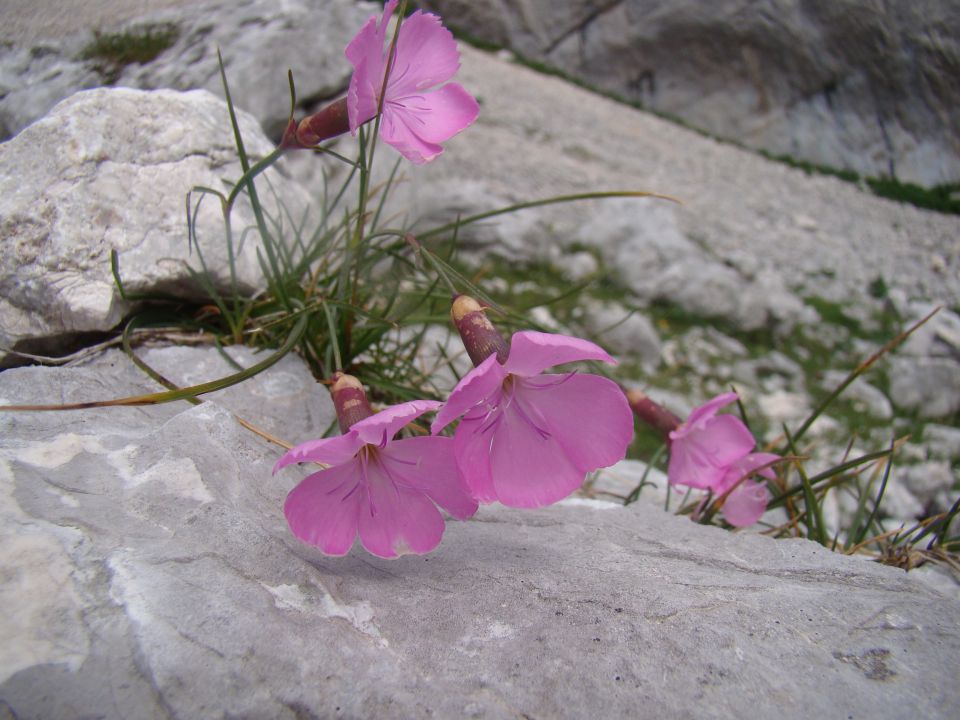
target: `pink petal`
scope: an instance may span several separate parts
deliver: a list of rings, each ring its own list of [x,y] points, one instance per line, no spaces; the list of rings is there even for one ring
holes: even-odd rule
[[[500,387],[507,373],[497,361],[496,354],[492,354],[463,377],[448,397],[447,401],[439,411],[431,427],[431,432],[436,434],[460,416],[482,403],[496,405],[499,401]]]
[[[350,433],[355,433],[362,442],[384,447],[403,427],[423,414],[439,407],[442,403],[435,401],[418,400],[387,407],[371,416],[351,425]]]
[[[441,18],[433,14],[425,14],[418,10],[403,22],[398,39],[396,56],[388,83],[387,98],[403,96],[437,86],[451,79],[459,68],[460,62],[458,49],[451,32],[442,25]]]
[[[694,409],[683,424],[681,430],[685,427],[691,429],[699,425],[702,425],[702,421],[714,417],[717,413],[719,409],[737,400],[738,396],[736,392],[729,392],[720,395],[710,400],[705,404]]]
[[[440,542],[444,529],[444,522],[437,507],[420,491],[397,486],[376,459],[367,466],[369,501],[368,506],[361,509],[359,516],[359,534],[362,545],[368,552],[383,558],[391,558],[408,553],[422,554],[433,550]]]
[[[283,455],[273,468],[274,473],[286,466],[294,463],[311,462],[318,462],[333,465],[340,465],[352,459],[364,443],[352,431],[347,434],[305,442],[296,446]]]
[[[454,442],[452,438],[442,437],[414,437],[400,440],[393,443],[379,454],[384,467],[396,483],[422,492],[456,518],[463,519],[470,517],[477,511],[478,506],[457,469],[454,453]]]
[[[442,146],[436,143],[428,142],[414,133],[411,126],[417,126],[421,123],[414,118],[401,107],[392,104],[385,105],[380,127],[380,137],[403,155],[406,159],[415,164],[424,164],[434,159],[443,152]]]
[[[509,357],[503,368],[509,373],[527,377],[535,375],[550,367],[569,362],[585,360],[597,360],[614,364],[617,363],[602,348],[586,340],[558,334],[552,334],[533,331],[520,331],[512,336]]]
[[[369,19],[345,49],[345,55],[355,69],[348,91],[348,114],[351,130],[355,132],[359,126],[376,115],[385,71],[386,59],[384,45],[387,26],[397,1],[391,0],[387,4],[379,23],[374,15]]]
[[[515,390],[514,402],[520,402],[530,417],[536,416],[562,447],[566,455],[583,474],[621,461],[633,436],[633,416],[624,394],[614,382],[597,375],[543,375],[519,381]]]
[[[385,124],[400,123],[410,132],[402,137],[409,141],[409,136],[415,136],[417,142],[429,145],[446,141],[473,123],[479,114],[479,106],[474,98],[458,83],[450,83],[432,92],[412,94],[400,97],[388,97],[388,104],[384,109]],[[395,130],[392,125],[383,138],[388,142],[395,140]]]
[[[733,490],[727,497],[722,507],[722,511],[725,521],[736,527],[743,527],[755,523],[765,512],[769,499],[769,493],[764,483],[745,481]]]
[[[717,494],[725,492],[743,478],[755,474],[773,480],[776,476],[774,470],[769,464],[781,459],[778,455],[770,453],[751,453],[732,464],[727,470],[720,485],[716,490]]]
[[[493,483],[490,457],[494,431],[488,428],[484,433],[485,419],[483,415],[475,418],[465,417],[458,426],[454,438],[454,451],[458,469],[472,496],[478,501],[485,504],[494,502],[498,499]]]
[[[357,67],[351,79],[348,90],[347,103],[349,126],[353,134],[363,124],[376,116],[379,104],[378,89],[382,79],[384,70],[382,64],[370,63],[365,63]]]
[[[284,505],[284,513],[293,534],[304,542],[317,546],[325,554],[339,556],[349,552],[357,533],[361,503],[364,497],[363,489],[356,487],[360,481],[360,467],[358,462],[352,461],[341,465],[322,470],[307,477],[289,493]]]
[[[668,467],[668,479],[672,483],[698,488],[711,488],[715,490],[719,487],[729,466],[749,453],[756,444],[753,436],[740,419],[730,414],[709,419],[704,429],[691,431],[684,436],[674,437],[675,433],[671,433],[671,455]]]
[[[716,466],[698,452],[698,448],[695,443],[689,443],[684,439],[673,440],[670,446],[670,456],[668,466],[668,481],[673,485],[683,485],[694,488],[704,489],[718,486],[722,481],[727,468]]]
[[[515,402],[504,410],[501,423],[495,429],[490,451],[490,464],[495,492],[498,500],[506,506],[529,508],[545,506],[565,498],[582,484],[585,474],[566,454],[562,445],[529,417],[524,417]]]

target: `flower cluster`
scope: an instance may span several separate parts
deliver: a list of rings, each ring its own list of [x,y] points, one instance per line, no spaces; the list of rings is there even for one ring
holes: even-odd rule
[[[516,508],[535,508],[557,502],[577,490],[589,472],[622,460],[634,432],[631,405],[621,388],[607,378],[576,371],[548,373],[555,366],[584,361],[615,363],[601,347],[580,338],[530,331],[516,332],[508,343],[489,322],[482,307],[472,298],[456,295],[450,314],[475,367],[453,389],[446,402],[412,401],[373,412],[359,379],[337,372],[330,389],[342,434],[297,445],[282,457],[273,471],[293,463],[312,462],[327,465],[304,479],[289,493],[283,509],[293,534],[330,555],[347,554],[358,536],[364,549],[383,558],[430,551],[439,544],[445,528],[440,508],[459,520],[472,516],[480,503],[498,502]],[[459,67],[459,54],[452,36],[437,16],[417,11],[401,22],[390,43],[386,31],[399,0],[387,0],[381,17],[371,16],[344,51],[354,70],[347,96],[296,124],[292,119],[278,151],[310,147],[379,117],[379,136],[414,163],[427,163],[443,151],[441,144],[471,124],[479,114],[476,99],[451,79]],[[768,465],[777,456],[752,452],[756,443],[746,426],[733,416],[717,416],[717,410],[736,398],[731,392],[699,408],[683,423],[665,411],[655,411],[648,420],[668,436],[671,446],[669,482],[711,490],[720,497],[726,519],[734,525],[750,524],[758,518],[767,504],[766,486],[748,479],[752,475],[773,476]],[[428,434],[397,437],[403,429],[429,411],[438,411]],[[458,420],[453,437],[439,434]]]
[[[461,296],[454,300],[452,315],[476,367],[461,380],[445,403],[415,400],[374,413],[356,377],[335,375],[331,391],[343,434],[298,445],[282,456],[274,471],[293,463],[316,461],[330,466],[308,476],[289,494],[283,509],[294,535],[333,556],[347,553],[358,534],[363,548],[380,557],[429,552],[439,544],[445,526],[436,504],[460,520],[474,514],[480,501],[524,508],[540,507],[565,498],[580,486],[588,472],[622,460],[633,433],[632,413],[620,387],[606,378],[575,372],[552,374],[543,371],[553,366],[581,360],[615,361],[603,350],[587,340],[537,332],[517,332],[507,346],[472,298]],[[440,408],[429,436],[393,439],[402,428],[424,413]],[[462,415],[453,439],[437,434]]]
[[[631,406],[638,415],[667,436],[670,447],[670,458],[668,466],[668,480],[671,484],[708,490],[721,499],[724,518],[733,526],[741,527],[755,523],[764,512],[769,501],[769,494],[765,483],[751,480],[755,474],[770,480],[776,478],[771,465],[780,459],[776,454],[755,452],[756,440],[743,422],[734,415],[717,415],[721,408],[737,400],[738,396],[733,392],[722,394],[693,410],[685,421],[681,422],[638,391],[632,391],[629,396]]]

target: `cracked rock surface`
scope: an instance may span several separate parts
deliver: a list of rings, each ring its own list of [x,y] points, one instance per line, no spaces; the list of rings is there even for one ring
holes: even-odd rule
[[[0,414],[0,592],[5,610],[0,616],[0,706],[13,717],[194,718],[217,717],[617,717],[643,713],[660,717],[950,717],[960,700],[953,663],[960,649],[960,605],[955,597],[898,570],[835,554],[807,541],[782,541],[699,526],[643,502],[626,508],[580,499],[532,512],[484,506],[473,520],[448,523],[443,545],[430,556],[381,561],[356,549],[344,559],[326,558],[290,536],[281,513],[282,498],[306,470],[291,469],[270,477],[280,450],[237,424],[230,410],[294,443],[320,434],[333,415],[302,364],[290,357],[259,378],[270,397],[244,386],[206,403],[39,414]],[[109,352],[96,361],[72,368],[19,368],[0,373],[0,400],[17,403],[91,399],[156,389],[120,352]],[[153,349],[144,358],[178,382],[177,371],[210,377],[229,371],[215,350]]]
[[[0,347],[29,350],[46,341],[56,344],[66,334],[111,330],[132,307],[120,295],[111,273],[110,252],[117,251],[120,275],[128,293],[157,292],[196,296],[199,290],[186,265],[199,269],[205,261],[214,285],[229,293],[230,279],[225,226],[217,197],[192,193],[191,209],[202,257],[188,239],[185,202],[188,191],[200,185],[225,194],[242,173],[236,153],[226,104],[206,91],[140,90],[113,88],[78,92],[0,148],[0,231],[6,247],[0,259]],[[240,196],[231,217],[236,247],[236,277],[241,292],[250,292],[264,284],[256,255],[259,241],[244,231],[255,223],[247,198]],[[287,209],[297,218],[309,205],[310,197],[305,190],[271,168],[266,174]],[[237,116],[249,156],[257,159],[273,150],[253,116],[240,112]],[[268,217],[280,217],[277,197],[265,191],[262,199]]]

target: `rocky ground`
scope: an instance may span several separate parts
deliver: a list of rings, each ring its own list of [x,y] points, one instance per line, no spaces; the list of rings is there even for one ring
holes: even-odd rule
[[[584,714],[563,689],[567,673],[583,675],[581,702],[625,715],[641,701],[679,718],[706,703],[724,718],[767,703],[800,709],[829,681],[850,692],[822,699],[823,711],[896,718],[910,712],[936,717],[958,701],[948,675],[957,642],[952,580],[935,587],[860,560],[832,556],[802,542],[777,543],[694,526],[644,503],[627,511],[591,498],[529,515],[485,509],[476,521],[451,525],[440,555],[390,563],[315,557],[288,537],[278,505],[293,478],[268,479],[276,448],[233,425],[227,407],[294,442],[325,431],[329,409],[284,402],[321,402],[296,364],[206,406],[52,415],[3,415],[4,569],[10,602],[0,697],[20,715],[69,716],[73,691],[77,708],[102,709],[105,672],[117,718],[143,707],[145,716],[278,715],[428,711],[489,717]],[[461,81],[481,99],[481,118],[434,164],[405,172],[388,209],[417,228],[524,200],[603,189],[653,190],[681,200],[602,200],[527,210],[462,232],[462,259],[493,296],[539,323],[595,337],[621,359],[621,378],[684,413],[712,394],[736,385],[761,435],[797,421],[857,363],[935,305],[943,309],[906,344],[854,385],[810,436],[811,468],[838,462],[855,432],[854,450],[884,449],[893,436],[912,436],[899,455],[885,512],[906,521],[946,506],[957,496],[960,455],[960,219],[882,200],[836,178],[807,175],[517,65],[509,57],[464,48]],[[0,336],[6,349],[53,352],[59,339],[100,339],[131,308],[113,289],[108,249],[117,248],[123,277],[137,292],[188,286],[182,199],[194,184],[222,187],[238,173],[223,104],[206,92],[94,90],[49,109],[73,90],[103,84],[102,68],[78,57],[90,32],[64,33],[51,21],[41,50],[39,21],[0,56],[0,118],[11,133],[38,119],[0,147],[0,228],[8,251],[0,260]],[[372,5],[251,2],[161,9],[153,19],[179,27],[174,47],[150,63],[120,68],[117,82],[135,87],[216,88],[215,48],[222,45],[251,154],[270,151],[268,136],[287,112],[285,67],[292,66],[307,107],[347,81],[340,50]],[[117,354],[74,369],[16,368],[0,373],[3,402],[65,401],[154,389]],[[317,163],[302,157],[285,160],[269,180],[290,205],[309,207],[321,184]],[[626,494],[644,470],[635,459],[606,472],[589,485],[595,499]],[[154,356],[179,383],[224,370],[200,358],[171,360],[169,348]],[[201,222],[205,256],[222,268],[215,212]],[[257,285],[256,244],[249,240],[239,261],[244,284]],[[543,301],[589,280],[580,297],[542,306]],[[834,523],[850,510],[841,494],[827,509]],[[305,39],[324,17],[329,38],[317,45]],[[305,627],[325,638],[322,651],[302,643]],[[361,693],[347,694],[351,673],[365,673]],[[234,692],[227,675],[265,692]],[[681,678],[695,678],[689,696],[674,692]],[[640,440],[633,455],[649,458],[651,442]],[[218,680],[197,680],[206,665]],[[230,602],[208,588],[229,588]],[[594,650],[607,660],[583,664]],[[306,690],[305,676],[324,682]]]

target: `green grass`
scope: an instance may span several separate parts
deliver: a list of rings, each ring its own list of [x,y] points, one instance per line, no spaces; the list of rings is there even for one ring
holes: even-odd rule
[[[92,61],[96,70],[109,83],[115,82],[125,67],[134,64],[144,64],[152,61],[174,44],[179,36],[179,28],[173,23],[143,25],[116,33],[102,33],[95,30],[93,38],[83,49],[80,56],[82,60]]]

